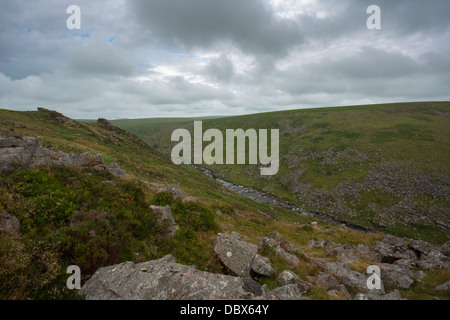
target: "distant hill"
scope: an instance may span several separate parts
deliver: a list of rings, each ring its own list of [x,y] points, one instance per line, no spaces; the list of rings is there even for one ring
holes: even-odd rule
[[[275,176],[265,177],[260,176],[258,166],[250,165],[214,165],[209,167],[218,176],[236,183],[268,192],[307,209],[376,229],[414,238],[420,238],[441,244],[449,239],[450,215],[450,125],[450,102],[418,102],[359,106],[307,109],[265,113],[203,120],[203,130],[214,127],[222,130],[242,128],[278,128],[280,132],[280,171]],[[132,132],[164,153],[169,154],[175,143],[170,142],[170,135],[175,128],[186,128],[192,130],[193,119],[144,119],[113,122]]]

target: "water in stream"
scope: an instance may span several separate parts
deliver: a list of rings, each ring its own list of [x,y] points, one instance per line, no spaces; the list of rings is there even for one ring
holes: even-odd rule
[[[345,224],[349,228],[365,232],[371,232],[371,230],[351,223],[336,219],[330,217],[325,215],[313,212],[307,211],[297,206],[287,202],[271,194],[263,192],[227,181],[222,179],[215,176],[211,170],[199,166],[191,165],[195,168],[199,170],[206,175],[211,178],[217,181],[223,185],[233,190],[243,196],[254,200],[258,202],[280,207],[296,212],[300,214],[307,215],[324,221],[329,222],[340,225]]]

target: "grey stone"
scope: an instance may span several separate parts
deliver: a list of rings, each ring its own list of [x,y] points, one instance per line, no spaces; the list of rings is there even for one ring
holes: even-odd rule
[[[169,205],[163,206],[165,207],[151,205],[150,208],[155,216],[158,224],[164,228],[163,235],[165,237],[169,238],[174,236],[179,227],[176,223],[171,213],[171,210]]]
[[[300,280],[301,280],[299,276],[293,272],[289,270],[284,270],[279,274],[277,278],[277,282],[282,285],[292,284],[300,282]]]
[[[442,291],[446,290],[450,290],[450,280],[445,283],[436,287],[435,286],[435,290]]]
[[[287,263],[293,266],[296,266],[300,261],[300,260],[297,256],[287,252],[282,248],[281,247],[277,247],[275,250],[275,252],[276,254],[281,256]]]
[[[279,246],[279,243],[275,240],[271,238],[267,237],[263,237],[261,240],[260,247],[262,248],[266,247],[275,248]]]
[[[299,286],[300,290],[304,293],[308,291],[311,287],[311,283],[308,282],[301,279],[298,275],[293,272],[289,270],[284,270],[279,274],[277,278],[277,282],[281,284],[282,286],[290,284],[295,284]]]
[[[234,238],[222,233],[219,233],[216,238],[216,243],[214,249],[214,251],[217,255],[219,259],[230,272],[232,274],[240,277],[249,276],[252,263],[257,253],[258,249],[256,245],[243,241]]]
[[[406,267],[393,264],[380,263],[376,264],[380,267],[381,273],[381,278],[384,284],[392,284],[399,288],[408,289],[414,281],[414,275],[410,269]]]
[[[308,298],[303,296],[303,293],[301,288],[296,284],[289,284],[277,288],[269,292],[270,293],[266,296],[268,300],[311,300]]]
[[[45,148],[41,147],[38,140],[33,137],[0,137],[0,174],[7,174],[15,171],[18,165],[28,169],[40,166],[55,165],[61,165],[76,168],[93,168],[99,170],[108,170],[117,176],[124,176],[124,172],[117,164],[113,163],[110,167],[106,167],[103,158],[99,155],[95,155],[87,153],[65,153],[61,151],[54,151],[50,148]]]
[[[353,250],[351,246],[347,244],[343,244],[345,245],[335,245],[330,248],[325,249],[325,253],[327,256],[336,257],[341,261],[349,262],[352,261],[356,261],[357,259],[356,255]]]
[[[325,267],[325,272],[332,275],[339,281],[346,286],[353,288],[362,293],[384,294],[384,284],[379,290],[375,289],[368,289],[367,284],[367,277],[364,275],[350,268],[347,263],[339,262],[328,262]]]
[[[267,263],[268,258],[261,257],[260,255],[256,254],[256,255],[252,263],[251,270],[257,274],[260,275],[264,276],[269,277],[275,273],[275,269],[270,265],[270,259]]]
[[[391,235],[387,235],[382,241],[377,242],[376,247],[375,245],[374,251],[380,255],[381,262],[386,263],[394,263],[396,260],[405,259],[409,260],[417,258],[415,254],[411,249],[410,251],[408,244],[403,240],[398,238]]]
[[[340,284],[336,278],[326,273],[321,272],[317,278],[315,283],[317,286],[322,288],[328,291],[329,290],[340,290]]]
[[[110,165],[107,169],[110,173],[117,177],[121,178],[125,178],[126,176],[126,175],[125,171],[120,168],[117,163],[114,162],[110,164]]]
[[[137,264],[127,262],[98,269],[80,290],[80,294],[87,300],[199,300],[222,299],[246,299],[263,298],[250,291],[258,291],[262,293],[262,289],[246,282],[242,278],[210,273],[198,270],[193,266],[177,264],[172,256],[168,255],[160,259]]]
[[[20,236],[20,224],[19,220],[15,216],[8,213],[1,213],[0,216],[0,234],[9,234],[15,238]]]

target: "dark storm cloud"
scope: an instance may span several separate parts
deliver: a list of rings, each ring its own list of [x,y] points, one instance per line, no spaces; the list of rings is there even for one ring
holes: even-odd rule
[[[119,117],[183,116],[221,114],[237,114],[290,108],[416,100],[450,100],[450,18],[450,0],[347,0],[343,1],[323,0],[114,0],[107,1],[71,0],[0,0],[0,108],[33,109],[37,106],[49,107],[77,118]],[[82,14],[82,30],[70,31],[66,28],[66,8],[73,4],[80,5]],[[367,7],[373,3],[381,7],[381,30],[367,30]]]
[[[277,20],[273,13],[264,1],[254,0],[188,0],[133,0],[132,8],[140,23],[150,31],[157,39],[176,44],[192,47],[210,48],[224,41],[229,41],[243,50],[255,54],[263,54],[274,55],[283,54],[291,47],[302,42],[302,36],[298,27],[294,22]]]

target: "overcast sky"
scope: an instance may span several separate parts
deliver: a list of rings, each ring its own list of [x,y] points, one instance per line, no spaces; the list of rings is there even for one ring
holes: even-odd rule
[[[98,1],[76,0],[0,0],[0,108],[19,110],[35,110],[38,106],[53,109],[73,118],[127,118],[231,115],[309,107],[347,105],[405,101],[450,100],[450,0],[210,0],[120,0]],[[373,3],[381,8],[381,30],[370,30],[366,27],[367,7]],[[68,6],[73,4],[81,7],[81,30],[69,30],[66,25]]]

